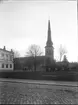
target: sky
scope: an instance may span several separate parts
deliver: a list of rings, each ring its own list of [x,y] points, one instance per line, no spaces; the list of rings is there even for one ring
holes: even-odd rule
[[[59,0],[61,1],[52,0],[46,1],[48,0],[39,0],[35,1],[35,0],[30,1],[24,0],[5,0],[7,1],[0,2],[0,48],[3,48],[5,45],[7,50],[13,49],[19,52],[21,57],[25,56],[29,46],[33,44],[39,45],[44,55],[47,38],[48,24],[48,20],[50,20],[51,28],[51,35],[53,43],[54,49],[54,57],[57,61],[59,58],[59,48],[61,44],[67,51],[67,57],[68,61],[78,61],[78,49],[77,45],[78,45],[77,23],[77,1],[73,0],[66,1],[68,0]]]

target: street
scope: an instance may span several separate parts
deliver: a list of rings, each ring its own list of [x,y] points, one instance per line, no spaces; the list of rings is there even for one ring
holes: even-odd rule
[[[70,82],[69,89],[68,86],[69,82],[68,84],[66,83],[62,85],[62,82],[56,82],[56,84],[53,80],[53,82],[43,81],[44,82],[38,81],[38,82],[33,80],[29,81],[31,80],[15,80],[9,79],[11,80],[7,79],[0,79],[0,104],[78,104],[78,93],[77,88],[78,88],[76,84],[72,83],[74,84],[72,86]],[[74,87],[76,88],[71,88]]]

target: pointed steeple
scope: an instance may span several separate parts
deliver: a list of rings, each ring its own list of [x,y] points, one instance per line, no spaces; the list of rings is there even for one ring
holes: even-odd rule
[[[45,48],[45,53],[46,59],[49,58],[52,62],[54,59],[54,49],[53,44],[51,38],[51,33],[50,20],[48,20],[48,33],[47,40]]]
[[[48,20],[48,31],[51,31],[50,26],[50,20]]]
[[[48,20],[48,34],[46,46],[52,46],[53,44],[51,40],[51,29],[50,24],[50,20]]]

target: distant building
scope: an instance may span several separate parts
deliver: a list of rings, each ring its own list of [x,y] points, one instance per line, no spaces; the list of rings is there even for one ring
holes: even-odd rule
[[[3,49],[0,48],[0,70],[13,70],[14,66],[13,63],[13,61],[14,54],[11,48],[11,51],[7,51],[5,47],[5,45]]]

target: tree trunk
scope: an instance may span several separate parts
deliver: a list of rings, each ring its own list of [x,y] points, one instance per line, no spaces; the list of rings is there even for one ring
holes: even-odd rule
[[[34,58],[34,69],[36,72],[36,55]]]

